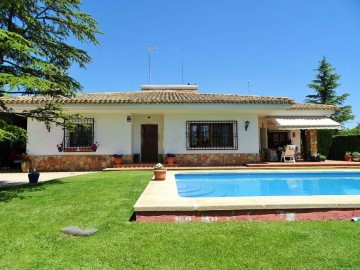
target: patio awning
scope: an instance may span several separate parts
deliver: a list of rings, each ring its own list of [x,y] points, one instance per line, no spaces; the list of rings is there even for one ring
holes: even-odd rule
[[[282,130],[315,129],[341,129],[341,124],[340,124],[333,120],[327,117],[286,117],[281,116],[279,117],[273,117],[267,118],[270,120],[276,125],[278,129]]]

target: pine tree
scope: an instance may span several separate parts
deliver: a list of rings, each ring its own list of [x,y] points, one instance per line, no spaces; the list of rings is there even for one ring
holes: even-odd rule
[[[308,98],[304,102],[310,103],[321,104],[336,105],[340,109],[331,117],[336,121],[342,124],[347,121],[354,119],[354,115],[352,113],[352,107],[348,105],[346,106],[342,106],[349,95],[348,92],[338,96],[335,89],[341,85],[338,82],[341,76],[332,72],[336,69],[331,66],[331,64],[326,61],[326,57],[322,57],[324,58],[320,62],[319,66],[314,70],[318,72],[315,76],[315,79],[307,86],[315,90],[316,94],[309,95],[305,96]]]
[[[0,96],[10,94],[48,97],[50,101],[31,111],[15,112],[6,106],[0,98],[0,114],[1,118],[0,129],[0,140],[7,140],[19,136],[24,136],[24,131],[20,131],[15,128],[6,120],[8,115],[14,114],[32,118],[44,122],[49,129],[51,121],[59,125],[64,125],[64,120],[75,116],[65,115],[57,99],[63,97],[70,97],[82,89],[81,84],[69,75],[68,70],[74,62],[84,69],[85,65],[91,62],[91,58],[85,51],[70,44],[70,40],[76,40],[85,43],[99,44],[96,35],[101,33],[97,28],[97,22],[89,15],[80,11],[81,0],[0,0]]]

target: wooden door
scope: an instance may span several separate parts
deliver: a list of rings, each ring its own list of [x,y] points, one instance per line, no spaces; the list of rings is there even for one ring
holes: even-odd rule
[[[141,125],[141,161],[144,162],[157,162],[158,158],[158,127],[159,126],[155,125],[145,124],[147,125]]]

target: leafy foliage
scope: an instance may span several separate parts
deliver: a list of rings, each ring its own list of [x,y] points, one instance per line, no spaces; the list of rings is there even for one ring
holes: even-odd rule
[[[360,124],[358,124],[355,128],[342,130],[338,133],[341,135],[360,135]]]
[[[6,140],[14,142],[18,141],[22,141],[26,139],[26,131],[23,129],[15,125],[9,124],[7,121],[0,119],[0,141],[6,141]]]
[[[66,115],[58,102],[60,97],[70,97],[82,89],[80,83],[68,75],[68,70],[74,62],[84,69],[87,64],[91,62],[91,57],[83,50],[69,44],[69,39],[74,39],[84,43],[100,44],[95,36],[101,32],[97,29],[97,22],[89,15],[80,11],[81,0],[1,0],[0,5],[0,96],[8,94],[36,96],[46,96],[49,101],[40,105],[36,109],[25,111],[14,111],[6,106],[4,100],[0,100],[0,112],[4,115],[15,114],[45,122],[47,128],[53,122],[58,125],[63,125],[72,121],[64,121],[76,116]],[[8,134],[4,136],[0,136],[0,140],[12,139],[12,129],[4,123],[0,127],[0,134]],[[2,126],[7,126],[7,130],[3,130]]]
[[[339,132],[336,130],[317,130],[317,136],[318,148],[318,152],[326,156],[327,156],[332,143],[332,140],[333,136],[337,134]]]
[[[341,85],[338,82],[341,76],[332,72],[335,70],[330,63],[329,64],[324,56],[320,62],[319,66],[314,70],[318,72],[315,76],[315,79],[307,86],[315,90],[315,94],[307,95],[305,101],[305,102],[310,103],[321,104],[334,105],[339,106],[339,110],[331,118],[338,122],[343,123],[349,120],[354,119],[354,115],[352,113],[352,107],[348,105],[349,106],[342,106],[349,95],[348,92],[338,96],[335,89]]]

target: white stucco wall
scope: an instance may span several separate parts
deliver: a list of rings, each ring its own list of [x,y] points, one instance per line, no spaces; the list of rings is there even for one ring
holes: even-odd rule
[[[94,118],[94,126],[95,140],[100,145],[97,150],[97,152],[86,152],[86,154],[101,155],[124,154],[131,154],[131,122],[126,121],[127,114],[121,113],[101,113],[97,114],[83,114],[84,117]],[[51,124],[51,129],[49,133],[42,122],[40,123],[34,120],[28,119],[28,137],[27,150],[29,154],[36,155],[55,155],[59,154],[56,145],[62,142],[64,134],[62,128]],[[65,155],[84,154],[84,152],[72,152],[70,153],[62,152],[61,155]]]
[[[190,154],[209,153],[259,153],[259,143],[258,139],[259,135],[258,126],[258,115],[254,113],[253,114],[249,114],[213,112],[193,112],[189,111],[182,113],[166,113],[164,116],[164,153]],[[238,129],[238,150],[186,150],[186,121],[223,121],[237,121]],[[245,121],[250,121],[249,129],[245,131]]]

